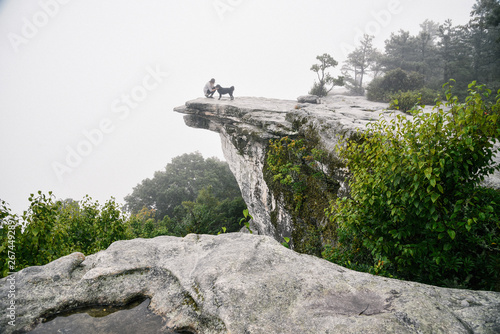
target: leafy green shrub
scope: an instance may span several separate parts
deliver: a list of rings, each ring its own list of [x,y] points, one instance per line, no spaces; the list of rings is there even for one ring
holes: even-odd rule
[[[440,95],[438,91],[428,88],[424,87],[417,91],[420,95],[421,99],[420,103],[424,105],[434,105],[438,99],[439,101],[440,99]]]
[[[10,213],[10,210],[4,202],[1,208],[2,225],[0,231],[0,269],[4,277],[10,271],[16,271],[29,266],[42,265],[61,257],[77,251],[86,254],[90,254],[106,248],[114,241],[129,238],[130,234],[124,223],[124,218],[118,206],[114,200],[110,200],[102,207],[87,196],[81,203],[69,201],[55,201],[51,191],[48,195],[38,192],[38,197],[32,194],[29,199],[30,203],[29,209],[23,213],[22,219]],[[15,264],[11,269],[8,260],[11,253],[15,252]],[[7,232],[11,229],[14,234]],[[8,235],[14,235],[14,239]]]
[[[390,95],[390,103],[388,109],[399,110],[405,112],[416,108],[421,105],[425,105],[434,104],[439,97],[438,93],[431,89],[427,88],[423,88],[419,90],[414,90],[403,92],[399,91]]]
[[[500,137],[498,114],[500,107],[500,90],[494,103],[485,102],[492,93],[483,86],[477,86],[475,82],[469,85],[469,95],[464,104],[451,94],[451,88],[446,91],[446,104],[438,102],[431,114],[415,110],[413,121],[400,116],[389,121],[382,119],[372,124],[368,131],[361,135],[362,141],[345,141],[338,148],[339,155],[344,158],[352,176],[350,180],[351,197],[337,200],[330,208],[331,219],[338,227],[344,242],[353,241],[351,246],[335,248],[329,255],[333,259],[361,258],[361,265],[367,265],[381,273],[391,274],[397,277],[439,285],[500,290],[500,195],[498,191],[481,188],[480,183],[485,176],[500,168],[491,161],[494,154],[493,142]]]
[[[372,101],[389,102],[392,94],[399,91],[404,92],[412,90],[418,90],[424,87],[424,76],[416,72],[410,72],[408,73],[399,68],[387,72],[383,77],[372,80],[367,87],[367,98]]]
[[[400,91],[391,95],[391,101],[388,109],[399,110],[403,112],[406,112],[410,110],[414,109],[420,105],[421,97],[420,93],[413,91],[402,92]]]
[[[219,200],[214,194],[211,186],[210,186],[200,191],[195,202],[188,201],[181,203],[185,210],[184,216],[182,220],[182,224],[186,232],[183,236],[190,233],[203,234],[216,234],[220,231],[222,227],[225,227],[227,232],[235,232],[241,229],[239,222],[242,217],[242,212],[246,209],[246,205],[241,197],[231,199]]]
[[[399,68],[389,71],[384,75],[382,83],[382,87],[387,91],[393,92],[400,90],[404,91],[409,90],[408,85],[408,76],[407,72]]]
[[[412,72],[407,73],[407,78],[405,84],[403,85],[403,89],[406,90],[416,90],[420,89],[424,87],[425,77],[423,74],[414,71],[410,71]]]
[[[326,90],[325,86],[320,84],[315,81],[313,85],[313,86],[308,93],[312,95],[317,95],[315,96],[323,97],[327,95],[328,93],[327,88]]]
[[[106,248],[113,242],[119,240],[127,239],[131,237],[130,231],[127,227],[125,218],[118,204],[112,199],[108,200],[104,205],[100,205],[97,201],[94,202],[89,196],[85,196],[82,201],[73,201],[68,204],[63,201],[58,201],[54,204],[58,211],[57,219],[62,228],[66,228],[68,235],[68,242],[73,251],[79,251],[85,254],[92,254]]]
[[[418,90],[412,90],[404,92],[400,91],[389,95],[390,102],[389,109],[399,110],[405,112],[415,108],[422,105],[428,105],[433,104],[440,99],[439,94],[435,91],[431,89],[427,88],[423,88]]]
[[[383,77],[379,77],[374,79],[369,83],[367,87],[366,92],[367,99],[371,101],[384,102],[390,101],[390,96],[392,92],[385,89],[382,84],[384,79]]]
[[[162,235],[175,235],[176,233],[175,229],[176,225],[172,222],[170,218],[167,216],[163,219],[159,221],[155,219],[155,211],[151,209],[145,207],[136,214],[132,214],[129,218],[126,223],[130,228],[132,235],[136,238],[151,238]]]

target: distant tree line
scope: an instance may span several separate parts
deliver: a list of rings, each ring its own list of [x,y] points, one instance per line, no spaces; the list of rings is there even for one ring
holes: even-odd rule
[[[467,85],[473,81],[484,84],[496,92],[500,87],[500,0],[478,0],[472,9],[470,21],[464,25],[453,25],[452,21],[448,20],[441,24],[426,20],[420,25],[421,31],[413,37],[408,31],[401,30],[397,33],[392,33],[390,38],[386,40],[384,52],[380,52],[373,47],[373,36],[365,35],[358,48],[348,55],[343,71],[347,86],[353,94],[364,94],[364,84],[367,74],[373,79],[367,86],[367,97],[371,100],[389,102],[395,93],[413,91],[421,95],[431,105],[436,95],[435,91],[441,91],[442,85],[452,79],[456,81],[455,88],[460,97],[467,95]]]
[[[5,201],[0,201],[0,277],[29,266],[42,265],[73,252],[81,252],[88,255],[107,248],[114,241],[141,237],[148,238],[163,235],[184,236],[189,233],[208,234],[237,231],[244,227],[239,225],[247,206],[242,198],[238,185],[226,162],[213,158],[204,159],[200,153],[190,153],[173,158],[163,171],[156,172],[153,178],[142,181],[125,200],[127,205],[123,208],[112,199],[102,205],[87,196],[79,202],[71,199],[57,200],[52,193],[31,194],[29,208],[20,216],[13,214]]]
[[[240,227],[238,223],[243,216],[242,212],[247,207],[241,196],[239,187],[227,163],[215,158],[204,159],[200,153],[196,152],[175,157],[166,167],[164,171],[157,171],[152,179],[146,179],[136,186],[131,194],[125,197],[126,209],[131,215],[131,225],[137,236],[144,237],[150,237],[161,234],[183,236],[189,233],[217,234],[224,226],[228,232],[238,231]]]
[[[349,54],[341,69],[343,75],[335,79],[325,71],[339,64],[328,53],[316,58],[321,61],[310,69],[318,75],[318,80],[309,93],[325,97],[330,90],[325,89],[326,84],[344,85],[354,95],[367,95],[368,100],[387,102],[397,99],[408,99],[414,104],[404,109],[412,108],[419,96],[424,104],[433,104],[444,83],[455,80],[455,89],[458,96],[464,98],[467,94],[467,85],[473,81],[486,85],[495,92],[500,88],[500,0],[478,0],[472,9],[470,21],[464,25],[453,25],[452,21],[448,20],[441,24],[428,20],[422,22],[420,32],[413,36],[407,31],[401,30],[396,33],[392,33],[389,39],[385,41],[385,50],[379,51],[373,45],[373,36],[364,35],[358,46]],[[367,86],[367,79],[372,79]]]

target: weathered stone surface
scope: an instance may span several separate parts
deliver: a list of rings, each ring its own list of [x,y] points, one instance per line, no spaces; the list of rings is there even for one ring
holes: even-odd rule
[[[271,224],[271,212],[280,206],[279,201],[269,189],[264,179],[263,170],[268,143],[270,139],[297,134],[285,118],[290,110],[294,110],[296,102],[276,99],[239,97],[232,101],[216,101],[209,99],[199,99],[186,102],[185,106],[175,108],[176,112],[186,113],[185,121],[188,126],[208,129],[220,133],[223,151],[230,168],[239,184],[244,199],[253,217],[251,228],[256,233],[273,236],[278,240],[284,236],[290,236],[291,230],[291,217],[286,211],[280,210],[280,224]]]
[[[380,113],[390,115],[384,110],[385,104],[368,103],[361,101],[354,102],[343,96],[332,96],[321,104],[298,104],[294,101],[263,98],[239,97],[232,101],[217,101],[210,99],[198,99],[186,102],[185,106],[177,107],[175,111],[186,114],[185,121],[188,126],[206,129],[220,133],[224,155],[240,187],[244,199],[254,219],[251,226],[255,233],[273,236],[279,242],[285,237],[291,238],[291,246],[294,247],[293,233],[294,229],[294,220],[282,195],[272,190],[266,180],[263,172],[269,140],[287,136],[296,137],[306,129],[312,129],[320,139],[322,147],[331,152],[340,135],[352,133],[369,122],[378,118]],[[340,184],[340,191],[345,192],[345,170],[330,171]],[[322,221],[317,221],[318,226],[325,223]]]
[[[189,234],[186,238],[166,237],[115,242],[106,250],[84,258],[79,252],[59,259],[45,266],[27,268],[13,275],[16,282],[16,327],[8,326],[8,298],[0,298],[0,333],[29,330],[43,317],[73,308],[94,305],[122,304],[141,296],[151,298],[150,310],[164,317],[168,327],[198,333],[405,333],[500,333],[500,293],[449,289],[379,277],[349,270],[315,257],[296,253],[284,247],[270,237],[238,233],[215,236]],[[0,281],[0,296],[6,296],[9,288],[6,277]]]
[[[220,133],[224,155],[242,190],[242,195],[254,218],[253,227],[256,233],[273,236],[278,241],[291,236],[294,229],[294,218],[282,196],[267,183],[263,172],[269,140],[286,136],[292,137],[312,133],[319,138],[321,148],[333,154],[333,149],[342,135],[351,135],[359,129],[364,130],[369,122],[376,120],[380,117],[390,118],[400,113],[393,111],[387,111],[387,104],[368,101],[362,97],[339,95],[330,95],[322,99],[321,104],[298,104],[294,101],[263,98],[239,97],[232,101],[221,101],[209,99],[198,99],[186,102],[185,106],[175,108],[175,111],[186,114],[185,121],[188,126],[207,129]],[[326,171],[339,184],[338,195],[347,193],[346,170],[339,168]],[[494,188],[500,188],[500,173],[498,172],[485,180],[485,184]],[[324,226],[325,221],[318,221],[317,226]],[[496,158],[496,163],[500,163],[500,153]],[[291,240],[293,248],[295,240]]]

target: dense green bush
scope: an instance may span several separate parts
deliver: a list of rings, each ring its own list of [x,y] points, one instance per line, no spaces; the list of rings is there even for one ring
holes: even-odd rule
[[[329,259],[360,268],[369,266],[371,271],[437,285],[500,290],[500,192],[479,186],[485,176],[500,168],[491,161],[494,153],[493,142],[500,137],[498,114],[500,107],[500,90],[494,103],[486,102],[491,92],[484,87],[471,83],[466,103],[459,103],[458,99],[452,96],[450,88],[446,93],[447,104],[438,102],[432,113],[414,111],[413,121],[401,116],[389,121],[382,119],[372,124],[368,131],[360,135],[361,141],[345,141],[338,148],[338,153],[345,161],[352,176],[349,183],[351,190],[350,197],[340,199],[332,204],[330,211],[332,220],[339,228],[339,243],[330,247],[325,254]]]
[[[327,95],[328,93],[328,92],[325,86],[320,84],[316,82],[314,82],[313,86],[308,93],[312,95],[317,95],[315,96],[323,97]]]
[[[238,184],[227,163],[216,158],[205,158],[198,152],[175,156],[171,162],[167,164],[164,170],[155,172],[153,178],[144,180],[134,188],[132,193],[125,197],[127,211],[135,215],[145,208],[154,212],[156,221],[162,221],[166,216],[173,218],[178,207],[182,207],[182,201],[195,201],[201,189],[212,186],[212,194],[221,201],[226,199],[241,198],[241,193]]]
[[[217,234],[224,227],[227,232],[234,232],[239,231],[242,227],[239,222],[243,216],[243,212],[246,208],[246,204],[240,196],[233,199],[227,199],[221,200],[216,197],[213,192],[212,187],[206,187],[200,191],[195,201],[186,201],[181,204],[183,208],[179,210],[183,214],[172,218],[177,221],[181,228],[181,236],[191,233],[202,234]]]
[[[405,112],[415,108],[421,105],[427,105],[434,104],[439,97],[438,93],[431,89],[427,88],[423,88],[418,90],[412,90],[404,92],[400,91],[396,93],[390,94],[390,102],[389,109],[399,110]]]
[[[401,91],[402,92],[406,92],[412,90],[418,90],[424,87],[424,76],[416,72],[406,72],[399,68],[387,72],[383,77],[374,79],[368,84],[367,91],[367,98],[372,101],[389,102],[393,93]]]
[[[144,207],[141,211],[136,214],[132,214],[126,222],[129,227],[134,238],[151,238],[162,235],[177,235],[176,231],[176,224],[167,216],[160,220],[155,220],[155,214],[154,210]]]
[[[246,208],[246,204],[241,197],[221,200],[215,196],[211,186],[201,189],[195,201],[184,201],[181,206],[177,207],[172,217],[166,216],[161,220],[156,220],[154,211],[145,207],[138,214],[132,214],[127,222],[131,229],[133,237],[151,238],[161,235],[169,235],[183,237],[189,233],[204,234],[217,234],[223,227],[226,232],[234,232],[239,231],[242,227],[239,222],[243,216],[243,212]]]
[[[425,88],[422,88],[417,91],[420,95],[421,99],[420,103],[424,105],[435,105],[436,102],[441,100],[441,95],[439,91],[424,87]]]
[[[127,208],[130,213],[129,225],[135,237],[143,237],[148,238],[163,235],[184,236],[189,233],[208,234],[217,234],[223,226],[227,232],[234,232],[241,228],[238,223],[246,206],[242,198],[238,184],[227,163],[216,158],[205,158],[198,152],[177,156],[166,166],[164,171],[159,171],[155,173],[153,178],[144,180],[134,188],[133,193],[125,197]]]
[[[60,257],[77,251],[86,254],[90,254],[106,248],[114,241],[130,238],[131,234],[124,223],[125,218],[117,205],[112,198],[102,206],[87,197],[81,202],[69,201],[56,201],[50,191],[48,196],[39,191],[37,196],[32,194],[29,199],[30,207],[21,217],[11,214],[7,205],[3,202],[0,208],[0,213],[2,220],[0,231],[0,269],[5,277],[9,271],[16,271],[29,266],[43,265]],[[11,269],[8,261],[13,253],[16,261]]]
[[[420,104],[421,100],[421,95],[415,91],[411,91],[403,92],[399,91],[399,92],[391,94],[391,101],[388,109],[397,110],[404,112],[417,108]]]
[[[380,77],[373,79],[367,86],[366,93],[367,99],[371,101],[384,102],[390,101],[390,96],[393,92],[384,89],[382,84],[384,79],[382,78],[384,77]]]

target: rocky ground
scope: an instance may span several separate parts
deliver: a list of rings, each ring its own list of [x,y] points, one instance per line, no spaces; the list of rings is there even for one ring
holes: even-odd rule
[[[188,333],[388,333],[500,333],[500,293],[447,289],[375,276],[346,269],[318,258],[293,252],[269,237],[237,233],[216,236],[200,235],[189,235],[184,238],[162,237],[115,242],[108,249],[86,257],[79,253],[66,256],[44,266],[27,268],[13,275],[16,292],[16,326],[8,325],[8,298],[0,299],[0,332],[5,333],[23,332],[33,328],[42,319],[73,308],[95,305],[123,304],[140,297],[151,298],[150,310],[164,318],[164,329],[184,330]],[[7,296],[9,286],[5,278],[0,281],[0,295]]]

